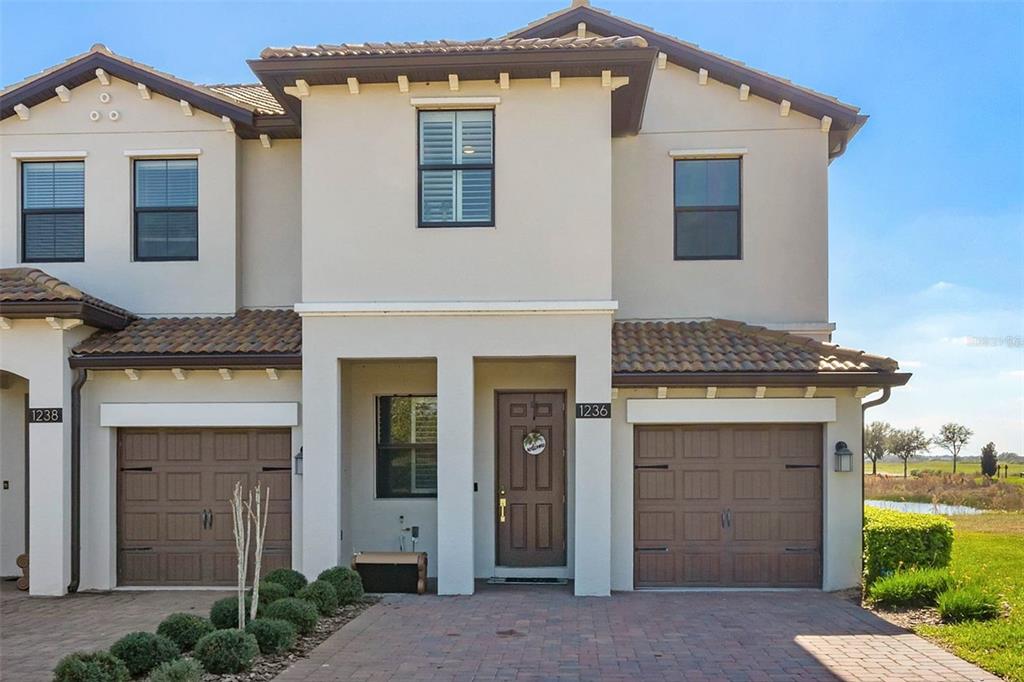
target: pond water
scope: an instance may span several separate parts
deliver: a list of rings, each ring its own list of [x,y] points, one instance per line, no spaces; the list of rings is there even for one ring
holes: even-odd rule
[[[953,505],[918,502],[890,501],[886,500],[865,500],[865,505],[880,508],[891,509],[899,511],[929,514],[950,515],[960,515],[979,514],[984,512],[984,510],[962,505]]]

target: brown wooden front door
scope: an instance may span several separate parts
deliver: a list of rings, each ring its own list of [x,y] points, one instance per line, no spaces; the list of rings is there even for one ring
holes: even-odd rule
[[[118,433],[118,585],[229,585],[237,582],[237,561],[233,536],[230,500],[235,482],[240,480],[245,491],[258,481],[270,486],[270,506],[262,566],[264,574],[278,567],[290,567],[291,541],[291,435],[289,429],[121,429]]]
[[[634,428],[634,529],[634,570],[636,587],[704,586],[795,587],[819,587],[821,579],[821,522],[822,434],[820,425],[788,424],[648,426]]]
[[[497,492],[498,506],[496,513],[497,537],[497,565],[511,567],[564,566],[566,562],[566,441],[565,394],[560,392],[499,392],[497,396]]]

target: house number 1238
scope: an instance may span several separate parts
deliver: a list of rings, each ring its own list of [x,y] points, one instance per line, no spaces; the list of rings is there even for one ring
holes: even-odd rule
[[[611,417],[611,403],[576,403],[576,418],[593,418],[606,419]]]
[[[63,420],[62,408],[29,408],[29,423],[61,423]]]

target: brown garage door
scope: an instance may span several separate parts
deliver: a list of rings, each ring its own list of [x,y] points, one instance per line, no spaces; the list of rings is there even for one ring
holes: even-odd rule
[[[636,427],[634,449],[635,470],[634,493],[635,583],[637,587],[697,586],[820,587],[821,576],[821,464],[823,456],[820,425],[701,425]]]
[[[246,488],[260,481],[271,487],[263,566],[264,573],[279,567],[290,567],[291,537],[291,435],[288,429],[121,429],[118,434],[118,583],[124,585],[229,585],[237,581],[237,562],[233,539],[230,499],[236,480]]]

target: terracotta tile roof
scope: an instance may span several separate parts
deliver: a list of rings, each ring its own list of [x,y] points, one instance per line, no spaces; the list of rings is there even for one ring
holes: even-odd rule
[[[431,54],[445,54],[532,50],[560,50],[594,48],[610,48],[647,47],[647,42],[641,37],[608,36],[604,37],[508,38],[492,38],[468,41],[445,40],[416,42],[341,44],[321,44],[314,46],[295,46],[282,48],[268,47],[261,52],[260,58],[368,56]]]
[[[202,86],[219,94],[230,98],[244,105],[254,108],[258,114],[277,115],[282,115],[286,112],[283,107],[263,84],[214,84]]]
[[[90,295],[61,280],[35,268],[25,267],[0,269],[0,304],[63,303],[82,303],[117,315],[131,318],[132,314],[124,309]]]
[[[893,359],[844,348],[783,332],[733,321],[716,320],[690,322],[668,321],[616,322],[613,327],[612,356],[614,373],[760,372],[896,372],[899,364]]]
[[[163,355],[175,354],[193,356],[220,354],[301,354],[301,322],[299,316],[291,310],[268,310],[246,309],[228,317],[179,317],[138,319],[119,332],[97,333],[85,340],[73,350],[76,356]]]

